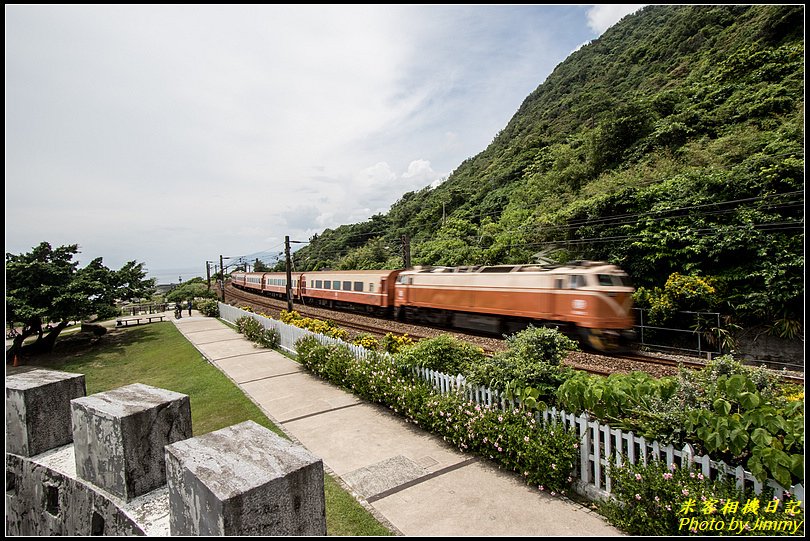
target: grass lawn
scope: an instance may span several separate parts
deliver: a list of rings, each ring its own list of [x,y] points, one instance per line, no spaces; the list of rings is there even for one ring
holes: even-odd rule
[[[280,431],[242,391],[215,367],[208,363],[169,321],[125,329],[118,329],[102,337],[95,343],[72,337],[61,338],[52,354],[33,358],[26,364],[85,374],[88,395],[133,383],[142,383],[190,395],[193,433],[199,435],[250,419],[282,435]],[[330,535],[392,535],[330,476],[325,475],[327,530]]]

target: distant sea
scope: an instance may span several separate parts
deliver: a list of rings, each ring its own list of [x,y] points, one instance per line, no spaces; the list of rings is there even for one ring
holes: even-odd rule
[[[176,284],[187,281],[193,278],[198,277],[206,278],[205,266],[201,268],[194,268],[190,267],[182,268],[149,269],[148,274],[148,278],[156,278],[157,285],[163,285]],[[213,267],[211,272],[214,273]]]

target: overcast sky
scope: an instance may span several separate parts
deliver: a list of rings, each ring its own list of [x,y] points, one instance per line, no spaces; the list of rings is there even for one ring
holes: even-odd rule
[[[533,90],[574,50],[596,37],[640,5],[570,6],[253,7],[33,6],[5,6],[5,188],[6,252],[21,253],[46,240],[54,245],[79,243],[82,263],[100,255],[112,269],[133,258],[157,273],[162,269],[199,268],[220,254],[278,253],[285,234],[302,241],[330,226],[361,221],[386,210],[405,192],[440,182],[463,160],[483,150]]]

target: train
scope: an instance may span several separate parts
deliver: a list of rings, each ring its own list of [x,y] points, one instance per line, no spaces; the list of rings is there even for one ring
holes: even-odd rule
[[[308,305],[359,310],[380,316],[441,326],[509,335],[531,325],[550,325],[577,337],[587,346],[600,351],[618,350],[634,337],[632,306],[633,287],[627,274],[615,265],[597,261],[574,261],[561,265],[539,265],[535,264],[449,267],[423,266],[393,270],[357,270],[296,272],[291,274],[291,293],[294,300]],[[287,278],[284,272],[233,272],[230,281],[237,288],[286,300]]]

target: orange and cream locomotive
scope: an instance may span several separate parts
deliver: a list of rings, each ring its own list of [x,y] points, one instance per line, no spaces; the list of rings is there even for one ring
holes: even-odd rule
[[[317,271],[293,274],[292,293],[294,298],[314,305],[359,307],[369,312],[426,322],[431,324],[509,334],[532,324],[552,324],[576,333],[591,347],[601,350],[612,349],[633,333],[632,296],[634,290],[626,273],[617,267],[603,262],[578,261],[559,266],[511,265],[460,267],[417,267],[405,270]],[[232,274],[232,284],[241,288],[284,298],[286,294],[286,273],[243,273]]]

